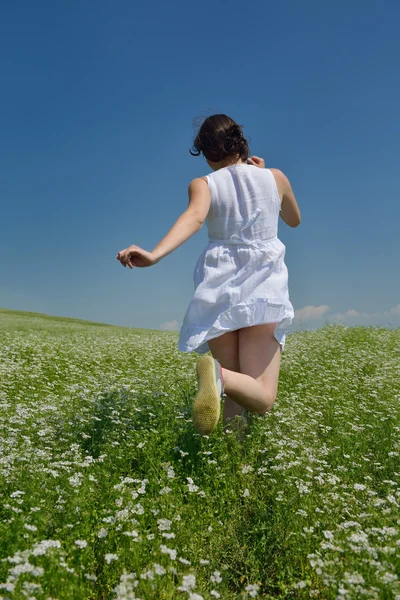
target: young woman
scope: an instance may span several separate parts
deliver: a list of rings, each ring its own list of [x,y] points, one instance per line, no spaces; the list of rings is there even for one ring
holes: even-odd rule
[[[189,305],[181,327],[178,346],[181,351],[203,354],[211,350],[212,355],[202,356],[197,363],[198,392],[193,405],[193,421],[199,432],[208,436],[219,422],[221,397],[225,394],[224,413],[225,422],[246,410],[260,414],[268,412],[276,398],[281,358],[287,329],[295,315],[289,299],[287,268],[284,261],[286,248],[277,236],[279,215],[291,228],[300,225],[300,212],[289,181],[278,169],[266,169],[263,159],[254,156],[249,159],[249,148],[241,127],[227,115],[219,114],[205,119],[195,139],[191,154],[203,154],[213,173],[194,179],[189,186],[189,206],[176,222],[167,235],[150,253],[134,245],[118,253],[117,258],[124,267],[147,267],[155,264],[182,244],[201,228],[205,220],[208,230],[209,242],[197,261],[194,272],[194,295]]]

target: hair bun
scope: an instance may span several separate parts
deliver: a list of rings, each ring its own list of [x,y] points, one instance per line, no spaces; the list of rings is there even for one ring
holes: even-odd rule
[[[248,143],[243,134],[242,127],[225,114],[217,114],[206,118],[202,124],[196,137],[190,153],[195,156],[201,153],[212,162],[218,162],[228,157],[236,157],[238,154],[243,161],[247,160],[249,153]]]
[[[234,138],[236,137],[243,138],[243,135],[241,127],[237,124],[234,124],[227,130],[226,135],[227,138]]]

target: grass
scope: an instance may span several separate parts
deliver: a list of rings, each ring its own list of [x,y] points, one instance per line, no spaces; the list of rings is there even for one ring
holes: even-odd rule
[[[333,600],[367,598],[400,600],[400,331],[376,328],[331,326],[315,331],[297,332],[288,337],[283,357],[277,402],[269,415],[252,417],[243,443],[220,427],[209,437],[198,436],[191,422],[191,404],[196,391],[195,365],[199,355],[178,352],[177,333],[124,328],[35,314],[0,310],[0,599],[79,600],[187,599],[310,598]]]

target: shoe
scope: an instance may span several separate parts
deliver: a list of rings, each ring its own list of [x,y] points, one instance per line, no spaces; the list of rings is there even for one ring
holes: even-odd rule
[[[193,405],[193,422],[197,430],[203,435],[208,435],[214,430],[218,423],[220,416],[220,403],[221,397],[224,391],[224,384],[221,366],[217,360],[208,355],[200,358],[196,366],[198,386],[198,392]]]

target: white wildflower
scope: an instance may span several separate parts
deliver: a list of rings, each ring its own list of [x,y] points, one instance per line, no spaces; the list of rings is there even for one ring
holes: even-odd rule
[[[196,587],[196,579],[195,575],[190,574],[190,575],[183,576],[183,580],[182,585],[177,588],[178,590],[186,592],[189,592]]]
[[[124,531],[123,534],[133,538],[137,538],[139,537],[139,533],[135,530],[131,530],[133,531]]]
[[[210,580],[213,583],[220,583],[222,582],[222,578],[220,572],[218,571],[214,571],[213,575],[211,575]]]
[[[153,565],[155,573],[160,576],[164,575],[166,572],[165,568],[162,566],[156,563]]]
[[[165,554],[169,554],[171,560],[175,560],[177,555],[177,551],[175,549],[171,549],[164,545],[161,545],[160,548],[161,552]]]
[[[105,554],[104,558],[106,561],[108,565],[109,563],[110,565],[111,561],[119,559],[117,554],[110,553],[106,553],[108,554]]]
[[[354,489],[360,491],[364,491],[366,488],[367,487],[363,484],[357,484],[357,483],[353,485]]]
[[[11,499],[12,498],[15,498],[21,496],[25,494],[25,492],[18,490],[10,494]]]
[[[253,471],[253,467],[249,465],[243,465],[242,468],[242,474],[246,474]]]
[[[193,479],[189,477],[187,477],[188,485],[189,492],[193,492],[198,491],[199,487],[196,485],[194,483]]]
[[[366,582],[365,581],[362,575],[358,573],[351,573],[345,572],[344,574],[344,578],[347,583],[354,584],[363,584]]]
[[[152,570],[148,570],[140,575],[141,579],[145,579],[154,580],[154,573]]]
[[[165,519],[160,519],[157,521],[159,530],[162,531],[168,531],[170,528],[172,523],[173,522],[169,520],[164,518]]]
[[[82,484],[83,478],[83,474],[78,472],[76,473],[68,479],[68,480],[73,487],[78,487]]]
[[[256,584],[251,584],[246,586],[245,591],[247,591],[248,592],[250,597],[253,598],[257,596],[258,594],[259,586]]]
[[[108,531],[104,528],[101,528],[97,534],[98,538],[104,538],[108,535]]]
[[[60,541],[56,540],[44,540],[40,542],[35,544],[33,549],[31,553],[35,556],[45,555],[50,548],[61,548],[61,544]]]

